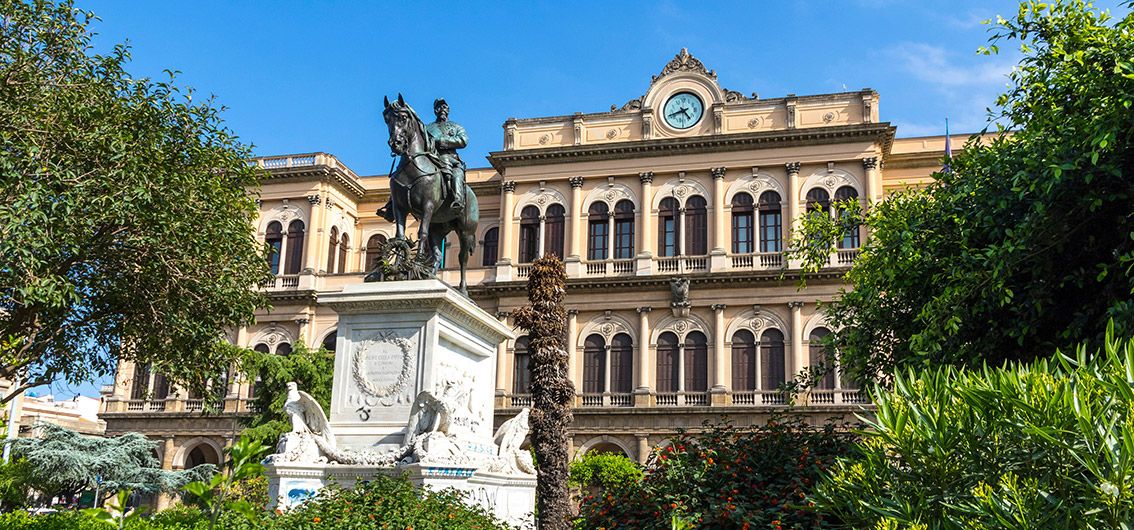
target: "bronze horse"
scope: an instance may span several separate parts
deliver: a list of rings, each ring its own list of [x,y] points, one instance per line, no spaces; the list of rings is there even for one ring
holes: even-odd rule
[[[456,231],[459,239],[460,292],[467,295],[466,271],[468,259],[475,247],[479,212],[477,199],[470,187],[465,185],[466,205],[462,212],[452,209],[452,193],[445,193],[448,165],[439,155],[432,137],[426,133],[425,125],[400,94],[393,104],[385,97],[383,116],[389,131],[389,145],[393,154],[400,157],[395,170],[390,174],[391,199],[397,239],[405,240],[405,225],[408,214],[412,214],[419,222],[418,237],[418,254],[431,257],[434,272],[440,271],[442,264],[442,245],[450,231]]]

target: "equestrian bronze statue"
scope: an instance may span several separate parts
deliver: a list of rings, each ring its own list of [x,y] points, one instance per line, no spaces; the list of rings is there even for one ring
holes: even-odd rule
[[[389,176],[391,193],[390,201],[376,213],[396,224],[396,236],[391,242],[393,252],[385,251],[379,269],[402,269],[401,276],[408,279],[423,276],[434,277],[443,265],[444,243],[449,232],[457,231],[459,245],[460,283],[458,289],[467,296],[466,270],[469,257],[475,248],[479,211],[476,195],[464,181],[466,167],[455,150],[466,147],[468,139],[463,127],[448,120],[449,106],[443,99],[435,100],[434,107],[437,121],[426,126],[400,94],[392,103],[385,97],[383,116],[389,131],[389,144],[393,156],[398,157],[395,168]],[[418,222],[417,257],[409,256],[405,229],[406,219],[411,213]],[[422,274],[407,272],[414,262],[426,265]],[[376,271],[367,276],[367,281],[372,281],[385,274]],[[405,252],[397,250],[399,244]],[[389,261],[399,262],[396,266]]]

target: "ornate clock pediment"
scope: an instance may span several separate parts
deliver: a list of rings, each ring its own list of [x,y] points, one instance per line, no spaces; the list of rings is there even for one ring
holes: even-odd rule
[[[718,77],[715,71],[707,69],[702,62],[689,53],[687,49],[683,47],[680,51],[662,70],[659,74],[652,77],[651,83],[655,83],[662,78],[676,72],[692,72],[700,74],[715,80]]]

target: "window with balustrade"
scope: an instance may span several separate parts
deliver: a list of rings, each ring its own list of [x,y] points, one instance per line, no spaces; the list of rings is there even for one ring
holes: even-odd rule
[[[607,260],[608,254],[610,217],[607,204],[599,200],[590,205],[588,212],[588,238],[587,259],[593,261]]]
[[[634,203],[628,200],[622,200],[615,204],[615,211],[613,220],[615,237],[614,246],[614,259],[629,259],[634,257]]]
[[[520,263],[529,263],[533,261],[538,257],[539,241],[539,233],[540,217],[538,208],[532,204],[523,208],[521,212],[519,236],[519,254],[518,258]]]
[[[764,330],[761,336],[759,356],[761,375],[761,390],[778,390],[786,380],[785,338],[783,332],[778,329],[771,328]]]
[[[610,378],[611,392],[624,394],[632,392],[633,388],[633,340],[628,334],[620,333],[611,338],[609,351],[610,359]]]
[[[707,207],[707,202],[705,198],[699,195],[693,195],[686,200],[684,213],[685,235],[685,242],[684,255],[701,256],[708,254],[707,240],[708,236]]]
[[[514,394],[530,394],[531,375],[530,368],[530,356],[529,347],[530,341],[529,337],[525,335],[516,339],[514,347],[513,380],[512,390]]]
[[[737,391],[750,391],[757,389],[757,351],[755,337],[751,331],[745,330],[738,330],[733,336],[731,341],[732,359],[732,390]]]
[[[661,200],[659,205],[658,224],[658,252],[660,257],[673,257],[679,255],[678,241],[679,231],[679,207],[676,198],[668,197]]]
[[[753,224],[754,218],[753,197],[747,193],[742,192],[735,194],[731,202],[732,222],[731,226],[732,244],[732,253],[737,254],[746,254],[754,252],[754,233]]]
[[[350,272],[348,268],[348,255],[350,247],[350,237],[344,232],[340,237],[337,273],[345,273]]]
[[[327,274],[333,274],[335,271],[336,260],[338,252],[339,234],[337,227],[332,227],[329,233],[328,250],[328,258],[326,270]]]
[[[857,200],[858,194],[854,188],[849,186],[843,186],[836,190],[834,197],[837,205],[837,215],[840,220],[845,220],[850,214],[843,206],[839,204],[842,201],[853,200]],[[848,227],[838,242],[838,248],[843,249],[855,249],[860,247],[860,228],[857,224],[852,227]]]
[[[268,224],[265,234],[265,241],[270,248],[267,258],[271,274],[279,274],[280,270],[280,263],[282,256],[282,247],[283,241],[282,226],[278,221],[274,221]]]
[[[604,337],[598,334],[591,334],[584,339],[583,358],[583,381],[582,390],[584,394],[600,394],[604,391],[606,371],[606,345]]]
[[[663,393],[674,392],[678,391],[679,369],[678,357],[680,350],[677,335],[671,332],[664,332],[658,337],[656,345],[656,391]]]
[[[684,390],[690,392],[704,392],[708,390],[708,356],[707,337],[699,331],[692,331],[686,336],[684,348]]]
[[[546,208],[544,219],[544,255],[554,255],[562,259],[564,258],[565,228],[565,216],[566,210],[561,204],[553,203]]]
[[[297,274],[302,270],[303,266],[304,241],[305,237],[305,224],[300,220],[297,219],[290,222],[288,226],[286,245],[287,252],[285,270],[285,274]]]
[[[382,246],[386,244],[387,240],[386,236],[382,234],[375,234],[368,238],[365,250],[365,258],[364,271],[367,272],[375,270],[380,266],[382,261],[381,250]]]
[[[835,389],[836,374],[835,371],[835,357],[830,349],[827,339],[830,334],[830,330],[823,327],[817,327],[810,332],[809,337],[809,355],[811,366],[823,366],[827,368],[826,373],[815,385],[816,389],[826,390]]]
[[[498,227],[494,227],[487,230],[484,234],[484,238],[482,244],[482,266],[487,267],[495,266],[498,258],[499,231]]]
[[[766,191],[760,195],[758,208],[759,214],[759,234],[760,252],[782,252],[782,220],[781,197],[776,191]]]

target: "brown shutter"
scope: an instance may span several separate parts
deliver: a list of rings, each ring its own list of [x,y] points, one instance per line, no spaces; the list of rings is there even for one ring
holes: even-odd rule
[[[593,334],[584,339],[584,371],[583,392],[589,394],[603,393],[604,389],[605,371],[605,340],[601,335]]]
[[[611,339],[611,392],[620,393],[628,393],[632,391],[633,349],[633,342],[629,335],[619,333]]]
[[[670,332],[665,332],[659,336],[656,349],[657,365],[657,392],[676,392],[678,373],[678,365],[677,361],[678,349],[678,340],[676,335]]]
[[[733,365],[732,386],[733,390],[742,391],[755,389],[756,377],[756,364],[755,360],[756,352],[754,335],[749,331],[740,329],[732,338],[732,351]]]
[[[785,380],[785,355],[784,336],[782,332],[776,329],[768,329],[763,332],[760,348],[760,356],[762,379],[761,389],[766,390],[776,390]]]
[[[701,332],[693,331],[686,336],[684,356],[685,370],[685,380],[684,390],[691,392],[700,392],[707,391],[707,338]]]

